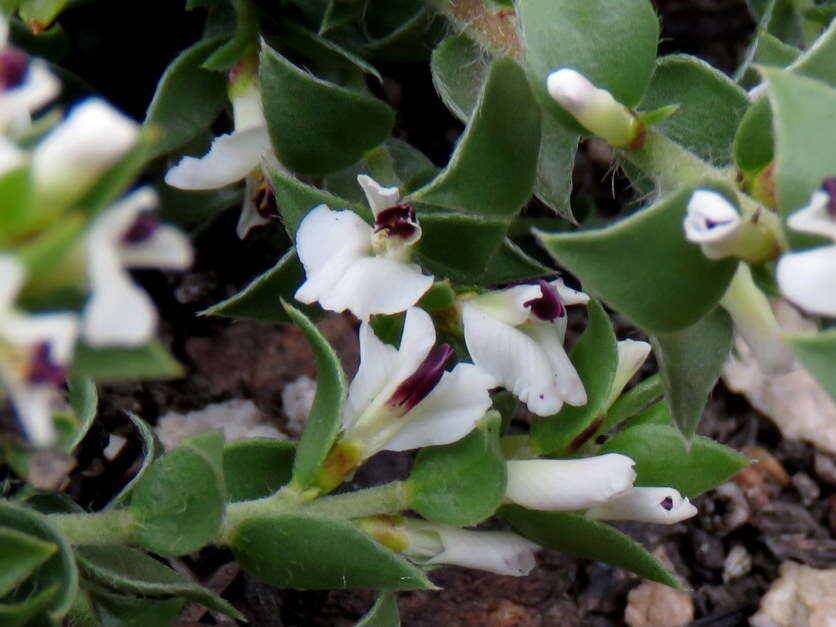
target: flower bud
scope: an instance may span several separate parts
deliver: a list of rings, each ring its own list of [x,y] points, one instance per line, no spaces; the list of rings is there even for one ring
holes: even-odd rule
[[[547,81],[547,90],[555,101],[575,117],[580,124],[615,147],[634,149],[640,147],[644,138],[644,126],[631,110],[614,99],[609,91],[595,87],[585,76],[570,68],[562,68],[549,74]]]
[[[674,524],[691,517],[697,514],[697,508],[672,487],[634,487],[591,509],[585,514],[589,517],[604,520],[627,520],[643,522],[667,524]]]

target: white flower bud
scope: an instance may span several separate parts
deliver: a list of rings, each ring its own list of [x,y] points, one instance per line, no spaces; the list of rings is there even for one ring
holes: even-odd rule
[[[672,487],[634,487],[589,510],[587,516],[602,520],[628,520],[653,523],[674,524],[691,517],[697,514],[697,508]]]
[[[741,217],[737,210],[719,193],[705,189],[697,189],[692,195],[687,206],[687,214],[683,224],[687,240],[699,245],[707,258],[711,259],[719,259],[733,254],[738,232],[741,225]]]

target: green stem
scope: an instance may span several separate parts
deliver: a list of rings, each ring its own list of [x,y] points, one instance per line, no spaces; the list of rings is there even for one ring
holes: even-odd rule
[[[133,542],[133,537],[137,522],[131,512],[126,510],[111,510],[102,512],[77,514],[51,514],[48,519],[75,545],[129,544]]]

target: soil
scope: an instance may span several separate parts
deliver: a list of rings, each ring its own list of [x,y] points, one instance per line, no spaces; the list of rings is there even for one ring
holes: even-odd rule
[[[249,398],[282,426],[281,389],[302,374],[315,375],[312,355],[299,331],[287,325],[196,316],[196,312],[234,293],[277,259],[275,249],[264,236],[241,242],[234,236],[235,210],[225,213],[195,237],[198,259],[194,270],[186,274],[136,273],[161,310],[163,339],[187,368],[187,376],[178,381],[111,385],[102,388],[100,422],[85,440],[69,491],[84,508],[99,508],[116,492],[136,466],[140,450],[123,410],[131,410],[151,422],[168,410],[186,411],[231,398]],[[717,386],[699,431],[739,450],[756,451],[762,461],[719,489],[698,499],[699,516],[675,526],[624,524],[623,530],[669,560],[691,594],[695,608],[694,626],[729,627],[746,624],[783,560],[790,559],[818,567],[836,567],[836,459],[815,451],[811,445],[785,439],[741,398]],[[532,575],[518,579],[458,568],[436,570],[430,577],[442,590],[400,593],[398,599],[404,627],[622,626],[628,593],[640,583],[639,578],[622,570],[544,550]],[[278,591],[239,572],[227,551],[211,548],[179,561],[203,581],[214,585],[257,626],[350,626],[370,607],[375,595],[369,591]],[[728,72],[734,68],[754,27],[743,0],[657,0],[663,27],[662,53],[695,53]],[[422,148],[435,162],[443,164],[461,127],[437,101],[425,66],[385,66],[388,96],[399,101],[398,134]],[[200,29],[198,15],[181,13],[181,3],[160,3],[159,10],[173,17],[141,65],[140,80],[127,89],[125,80],[108,83],[105,66],[97,75],[88,73],[83,48],[70,59],[102,91],[141,118],[136,102],[148,102],[155,77],[175,52],[195,39]],[[587,149],[575,172],[576,194],[590,194],[605,211],[615,211],[630,195],[626,182]],[[333,316],[320,323],[351,375],[357,367],[355,321],[346,316]],[[409,455],[378,455],[357,475],[354,486],[380,483],[408,475]],[[89,45],[107,59],[107,49],[120,50],[124,73],[139,68],[115,37],[101,32]],[[109,431],[126,435],[130,442],[111,463],[101,454]],[[742,547],[751,558],[751,568],[731,572],[725,562],[734,547]],[[67,30],[94,31],[83,8],[68,14]],[[209,624],[223,620],[190,608],[181,624]],[[97,16],[93,24],[109,19],[133,19],[120,4],[120,15]],[[142,51],[141,36],[128,42]]]

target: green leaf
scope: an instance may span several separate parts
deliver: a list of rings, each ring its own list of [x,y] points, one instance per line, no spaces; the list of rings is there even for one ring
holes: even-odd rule
[[[164,597],[171,596],[182,597],[202,605],[209,609],[223,613],[234,618],[243,620],[243,616],[233,606],[216,594],[164,565],[159,561],[138,550],[123,546],[111,545],[101,546],[80,546],[75,549],[78,562],[85,577],[118,592],[148,597]]]
[[[21,17],[33,32],[40,32],[46,29],[54,20],[68,5],[70,0],[23,0],[19,9]]]
[[[688,447],[676,427],[660,424],[643,424],[625,429],[606,442],[599,453],[620,453],[631,457],[636,463],[634,468],[637,474],[635,486],[670,486],[692,498],[722,483],[749,464],[749,460],[732,449],[702,436],[695,436]]]
[[[388,0],[368,0],[364,15],[365,21],[364,30],[372,36],[371,40],[362,47],[363,51],[377,59],[388,62],[423,62],[428,58],[435,45],[449,31],[446,23],[434,8],[430,7],[422,0],[402,0],[395,2]]]
[[[95,383],[88,377],[73,376],[69,380],[69,402],[74,413],[79,422],[79,426],[71,441],[67,444],[67,451],[72,452],[84,438],[96,417],[98,402],[98,397]]]
[[[283,302],[285,310],[294,323],[299,326],[310,344],[316,358],[317,376],[317,390],[305,429],[297,447],[293,468],[293,485],[304,489],[310,485],[328,454],[339,430],[344,399],[346,395],[346,382],[340,361],[333,349],[311,321],[297,309]]]
[[[420,570],[392,551],[374,540],[350,522],[302,513],[284,513],[266,517],[250,518],[233,529],[229,535],[229,543],[242,567],[260,581],[282,588],[309,589],[333,589],[366,588],[381,590],[429,589],[433,587]]]
[[[58,549],[57,545],[21,531],[8,527],[0,527],[0,597],[4,596],[16,586],[28,577],[42,564],[55,554]]]
[[[384,593],[379,595],[374,604],[370,609],[358,622],[355,627],[400,627],[401,623],[395,594],[389,593]]]
[[[519,0],[517,7],[522,27],[529,76],[538,99],[561,123],[578,132],[584,132],[575,119],[552,100],[546,90],[546,78],[551,71],[563,67],[570,67],[585,75],[592,83],[611,92],[616,99],[628,107],[634,107],[640,102],[653,74],[659,30],[658,20],[651,4],[646,0]]]
[[[475,107],[488,75],[491,58],[482,48],[464,33],[447,38],[433,50],[431,61],[432,80],[437,92],[446,106],[457,118],[466,123]]]
[[[413,491],[412,508],[429,521],[459,526],[475,525],[493,514],[504,498],[506,482],[505,460],[499,445],[501,418],[498,412],[490,412],[468,436],[450,445],[423,448],[418,454],[408,483]]]
[[[222,457],[223,438],[220,432],[212,431],[187,438],[182,444],[153,463],[133,492],[129,508],[137,520],[136,540],[142,547],[161,555],[181,555],[201,548],[215,538],[221,526],[225,507],[225,490],[223,482]]]
[[[413,193],[407,198],[451,209],[489,216],[512,217],[530,198],[534,184],[540,137],[540,122],[538,108],[532,97],[524,73],[513,60],[505,58],[494,61],[474,113],[447,166],[432,182]]]
[[[160,200],[160,215],[163,221],[175,224],[185,230],[192,232],[197,232],[209,225],[214,218],[222,211],[234,206],[241,206],[243,193],[240,187],[224,187],[219,189],[205,190],[183,190],[175,188],[161,182],[155,186]]]
[[[146,422],[134,414],[128,412],[128,416],[136,429],[140,437],[143,458],[139,469],[134,476],[106,506],[105,510],[113,508],[125,502],[136,487],[142,480],[146,472],[153,462],[163,454],[164,448],[151,428]]]
[[[789,337],[789,341],[805,368],[809,370],[822,386],[832,397],[836,399],[836,329],[820,333],[808,335],[797,334]]]
[[[78,591],[78,573],[69,543],[51,524],[46,517],[30,509],[22,507],[0,499],[0,527],[17,531],[56,546],[58,550],[38,567],[34,574],[28,578],[26,583],[4,599],[9,604],[21,603],[15,608],[10,606],[0,607],[0,625],[15,624],[10,621],[6,623],[4,618],[38,614],[45,609],[50,619],[57,624],[69,610]],[[17,598],[20,593],[24,598]]]
[[[567,130],[549,116],[544,116],[541,121],[541,144],[534,193],[541,201],[565,219],[575,223],[575,219],[570,204],[570,197],[572,189],[572,175],[579,137],[576,133]]]
[[[595,424],[596,420],[603,417],[605,406],[618,364],[617,344],[612,324],[607,314],[598,302],[591,298],[587,306],[588,322],[586,329],[570,355],[572,362],[583,382],[587,397],[587,404],[577,407],[566,405],[555,415],[547,417],[537,417],[533,423],[532,437],[539,450],[546,453],[568,448],[570,453],[574,451],[573,442]]]
[[[575,513],[532,511],[513,504],[501,507],[500,515],[516,532],[545,547],[561,551],[580,558],[603,562],[629,570],[645,578],[678,588],[677,580],[646,550],[627,536],[610,526]]]
[[[502,244],[490,260],[486,269],[480,278],[483,285],[492,285],[522,281],[554,274],[555,271],[527,254],[509,238],[505,238]]]
[[[667,135],[688,148],[704,159],[718,166],[728,165],[732,161],[731,148],[739,122],[749,103],[746,92],[730,80],[727,76],[700,59],[689,55],[679,54],[663,57],[659,61],[641,108],[648,110],[671,104],[681,105],[675,114],[657,125]]]
[[[709,394],[716,384],[722,367],[728,358],[732,346],[733,326],[729,317],[724,310],[718,308],[692,326],[673,333],[660,333],[650,338],[665,391],[665,395],[674,423],[686,439],[692,438],[702,415]]]
[[[812,193],[820,187],[823,178],[833,175],[836,162],[836,89],[823,83],[789,73],[783,73],[774,69],[764,68],[763,72],[767,82],[770,99],[774,113],[774,125],[777,148],[774,173],[778,203],[781,213],[785,215],[807,204]]]
[[[75,376],[86,376],[101,382],[128,380],[169,379],[181,377],[183,373],[182,367],[157,340],[153,340],[144,346],[135,348],[112,347],[108,348],[94,348],[82,343],[76,346],[71,372]]]
[[[329,0],[328,5],[325,11],[318,31],[321,36],[332,30],[336,29],[360,18],[366,7],[365,2],[356,1],[334,0]]]
[[[257,499],[273,494],[290,481],[295,453],[295,442],[283,441],[265,438],[249,438],[228,443],[224,446],[223,465],[227,494],[227,500],[231,502]]]
[[[451,307],[455,304],[456,293],[448,280],[434,282],[428,291],[427,290],[416,305],[429,312],[433,312]]]
[[[0,603],[0,623],[5,627],[21,627],[34,624],[44,624],[43,621],[35,621],[47,609],[59,590],[59,586],[55,584],[38,592],[17,603]],[[45,624],[53,624],[49,622]]]
[[[321,175],[341,169],[356,161],[368,150],[384,141],[391,131],[394,121],[394,113],[386,104],[376,99],[316,78],[296,66],[264,44],[261,55],[260,73],[266,118],[273,146],[280,161],[291,170],[308,175]]]
[[[205,69],[201,66],[225,39],[223,37],[198,42],[180,53],[167,68],[160,81],[146,114],[144,126],[155,128],[159,137],[151,149],[149,159],[166,154],[186,143],[212,124],[227,104],[226,78],[223,74]]]
[[[4,171],[0,176],[0,195],[3,199],[3,204],[0,208],[0,241],[5,242],[12,240],[26,228],[28,222],[37,217],[32,209],[32,188],[30,172],[30,168],[23,166]]]
[[[627,419],[641,412],[661,398],[664,394],[660,375],[656,374],[645,379],[620,396],[609,409],[604,419],[596,432],[606,434],[615,426]]]
[[[294,248],[290,248],[282,257],[276,265],[257,277],[240,292],[200,312],[200,315],[217,315],[230,317],[283,322],[291,321],[281,304],[281,298],[292,299],[294,293],[305,280],[305,274]],[[302,306],[307,315],[314,316],[318,313],[315,308]]]
[[[163,600],[155,600],[118,595],[100,589],[91,591],[90,595],[96,615],[100,622],[101,627],[137,627],[166,626],[173,625],[184,604],[184,600],[176,598]]]
[[[691,326],[714,307],[725,291],[738,263],[728,259],[717,261],[708,260],[697,246],[688,242],[684,236],[682,225],[691,188],[679,191],[607,228],[567,234],[536,232],[540,241],[558,262],[580,278],[586,291],[594,293],[643,328],[652,332],[669,332]]]

